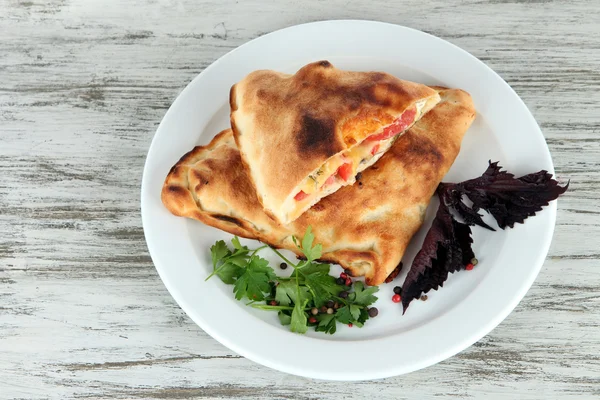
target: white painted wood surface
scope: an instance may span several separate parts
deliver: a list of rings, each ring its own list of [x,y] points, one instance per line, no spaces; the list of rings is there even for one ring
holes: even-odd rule
[[[0,398],[138,398],[161,399],[215,398],[256,399],[434,399],[446,397],[543,399],[600,398],[600,111],[600,3],[594,0],[463,0],[383,1],[331,0],[325,1],[189,0],[0,0]],[[571,189],[560,202],[555,237],[542,273],[521,304],[497,329],[471,348],[433,367],[404,376],[375,382],[347,383],[316,382],[276,372],[239,357],[201,331],[176,305],[156,274],[144,242],[139,209],[139,187],[145,155],[157,125],[175,97],[195,75],[228,50],[267,32],[301,22],[343,18],[375,19],[414,27],[451,41],[483,60],[512,85],[532,110],[545,133],[560,179],[571,179]]]

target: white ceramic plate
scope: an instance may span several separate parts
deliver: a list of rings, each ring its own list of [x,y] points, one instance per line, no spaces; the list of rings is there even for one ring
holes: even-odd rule
[[[160,199],[161,185],[171,166],[196,144],[207,144],[215,134],[228,126],[228,96],[230,87],[254,69],[271,69],[292,73],[309,62],[326,59],[342,69],[384,71],[405,79],[463,89],[471,93],[478,112],[476,120],[466,135],[460,154],[444,181],[459,181],[478,176],[486,169],[488,160],[499,160],[501,165],[518,175],[545,169],[553,173],[552,161],[540,129],[521,99],[497,74],[470,54],[443,40],[416,30],[389,24],[365,21],[327,21],[290,27],[258,38],[228,53],[199,74],[176,99],[159,126],[149,151],[144,171],[141,197],[143,225],[150,254],[166,287],[185,312],[207,333],[237,353],[272,368],[307,377],[337,380],[361,380],[388,377],[420,369],[445,359],[468,347],[492,330],[511,312],[528,290],[540,270],[548,250],[555,222],[556,202],[515,229],[493,233],[474,227],[474,250],[480,261],[474,271],[452,274],[441,290],[428,292],[428,301],[414,301],[403,317],[399,305],[391,302],[392,287],[402,282],[408,269],[392,284],[382,285],[376,305],[381,313],[360,329],[338,325],[338,333],[332,336],[310,331],[305,335],[293,334],[279,324],[276,314],[252,309],[233,299],[232,289],[217,278],[204,282],[211,269],[209,247],[218,239],[228,240],[231,236],[195,221],[173,216],[163,206]],[[404,258],[407,267],[419,248],[437,205],[435,200],[430,207],[424,227],[415,237]]]

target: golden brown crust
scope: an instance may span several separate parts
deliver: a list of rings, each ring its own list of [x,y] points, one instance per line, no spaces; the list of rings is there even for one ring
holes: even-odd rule
[[[170,171],[163,185],[161,196],[162,202],[173,214],[199,220],[207,224],[237,235],[249,238],[254,238],[255,227],[252,221],[262,225],[274,224],[272,220],[261,212],[257,214],[256,209],[261,210],[243,167],[239,154],[230,129],[220,132],[207,146],[197,146],[181,158]],[[250,214],[251,218],[241,217]]]
[[[397,267],[411,238],[421,225],[428,204],[438,184],[449,169],[458,153],[462,138],[475,117],[475,112],[470,96],[463,91],[440,89],[442,101],[407,133],[399,138],[388,152],[372,167],[364,171],[358,183],[345,187],[323,199],[291,224],[282,227],[265,214],[256,197],[232,138],[231,131],[221,132],[208,146],[199,146],[182,158],[171,171],[165,182],[162,195],[164,204],[175,214],[197,219],[207,224],[237,235],[257,239],[274,246],[298,252],[291,239],[292,235],[301,237],[308,225],[312,226],[317,241],[323,245],[322,260],[337,263],[351,270],[353,276],[365,276],[367,284],[374,285],[382,283]]]
[[[378,72],[354,72],[338,70],[325,60],[306,65],[293,75],[266,70],[254,71],[230,90],[231,124],[236,143],[241,152],[243,161],[250,171],[250,179],[265,210],[281,221],[287,222],[280,211],[285,201],[296,191],[299,184],[331,157],[350,148],[371,134],[390,124],[417,101],[429,99],[428,108],[432,107],[439,99],[436,92],[424,85],[401,80],[389,74]]]

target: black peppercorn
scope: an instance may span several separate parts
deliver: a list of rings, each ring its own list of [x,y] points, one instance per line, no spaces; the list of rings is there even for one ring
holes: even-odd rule
[[[326,302],[326,306],[329,308],[333,308],[335,303],[333,302],[335,301],[330,300]]]
[[[288,267],[287,263],[283,262],[280,264],[280,268],[284,270]]]
[[[396,295],[397,294],[401,295],[402,293],[402,288],[399,286],[395,286],[397,287],[394,287],[393,291]]]
[[[378,314],[378,309],[374,307],[368,309],[368,316],[372,318],[377,316]]]
[[[348,297],[349,293],[347,291],[343,291],[339,293],[339,297],[344,299]]]
[[[345,285],[345,279],[340,277],[341,278],[337,278],[336,281],[336,283],[339,285],[343,285],[341,286]]]

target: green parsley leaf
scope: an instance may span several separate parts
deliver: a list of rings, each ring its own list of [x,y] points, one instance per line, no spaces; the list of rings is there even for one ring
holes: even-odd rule
[[[308,226],[305,232],[304,236],[302,240],[302,249],[305,251],[312,249],[312,245],[314,241],[314,233],[313,235],[311,226]]]
[[[349,306],[345,306],[338,309],[335,315],[337,320],[342,323],[346,324],[350,323],[353,319],[350,310]]]
[[[370,305],[377,301],[377,297],[373,294],[378,292],[379,288],[377,286],[373,286],[365,289],[364,282],[358,281],[354,283],[354,292],[355,294],[354,303],[365,307]]]
[[[289,306],[291,302],[296,303],[301,303],[305,301],[305,300],[309,300],[311,296],[307,287],[302,285],[303,286],[298,286],[295,279],[291,279],[290,281],[280,281],[276,288],[275,299],[279,304],[285,306]],[[300,294],[300,299],[298,299],[298,291]]]
[[[312,263],[307,263],[300,267],[299,268],[299,272],[305,276],[311,274],[316,273],[322,275],[328,275],[330,270],[330,265],[328,264]]]
[[[326,302],[336,296],[342,291],[344,290],[345,286],[338,285],[335,278],[329,275],[324,275],[320,273],[313,273],[305,276],[305,284],[309,289],[314,298],[315,307],[320,307]]]
[[[228,257],[226,262],[234,264],[240,267],[245,267],[248,263],[248,261],[249,257],[247,253],[244,253],[236,255],[235,254]]]
[[[316,316],[316,317],[319,322],[315,329],[318,332],[324,332],[330,334],[334,334],[336,331],[336,320],[334,314],[320,314]]]
[[[318,244],[313,247],[314,237],[311,226],[308,226],[303,238],[302,243],[302,249],[304,254],[309,262],[316,260],[320,258],[322,254],[322,245]]]
[[[229,284],[234,284],[237,278],[242,274],[244,269],[238,265],[229,261],[222,265],[216,270],[216,274],[224,283]]]
[[[313,247],[314,237],[311,226],[308,226],[303,237],[301,245],[299,244],[297,239],[293,235],[292,238],[293,242],[302,252],[307,259],[305,263],[309,263],[320,258],[322,254],[322,245],[318,244]]]
[[[352,305],[347,305],[343,307],[339,308],[336,314],[336,319],[340,322],[345,324],[352,323],[356,323],[360,315],[361,309],[359,306],[351,304]]]
[[[360,307],[356,305],[351,305],[350,307],[350,311],[353,318],[356,322],[360,316],[361,307]]]
[[[322,255],[322,244],[317,244],[317,245],[313,247],[310,251],[310,260],[312,261],[320,259]]]
[[[281,311],[278,312],[278,317],[282,326],[283,324],[284,326],[292,324],[291,323],[291,316]]]
[[[231,254],[231,253],[225,242],[223,240],[219,240],[210,248],[213,267],[216,270],[218,262],[227,256]]]
[[[240,250],[244,249],[247,250],[249,249],[245,246],[242,246],[237,236],[234,236],[231,241],[235,249]]]
[[[360,327],[362,327],[366,321],[370,318],[368,312],[366,308],[361,308],[359,317],[357,320],[356,325]]]
[[[309,300],[306,300],[302,303],[296,303],[292,312],[290,326],[290,331],[303,334],[308,330],[306,313],[304,311],[305,307]]]
[[[235,282],[234,287],[235,298],[239,300],[245,297],[251,300],[265,300],[265,294],[269,294],[271,290],[271,286],[269,282],[276,279],[276,276],[273,269],[268,265],[268,261],[258,256],[254,256],[249,260],[248,264]]]

